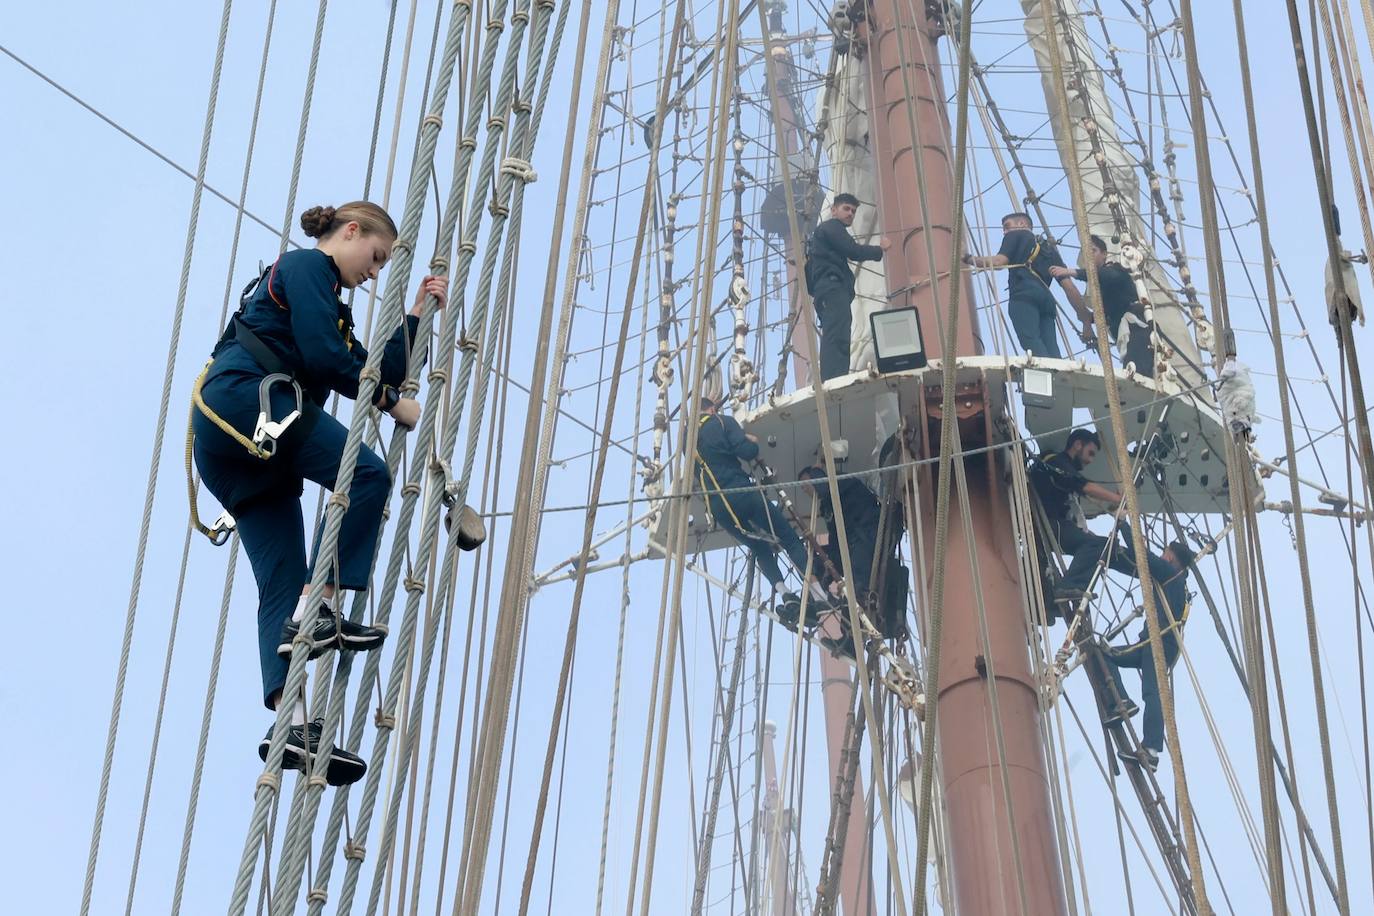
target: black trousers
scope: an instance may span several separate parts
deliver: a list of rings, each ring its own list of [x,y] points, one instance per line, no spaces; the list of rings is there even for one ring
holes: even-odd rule
[[[826,380],[847,374],[850,370],[850,361],[853,290],[841,287],[825,288],[813,298],[820,331],[820,367],[822,380]]]
[[[724,495],[712,493],[708,499],[708,508],[717,525],[731,533],[753,556],[760,571],[776,589],[784,585],[784,576],[778,564],[776,548],[781,547],[788,555],[801,577],[805,574],[808,551],[780,508],[764,498],[761,493],[755,491]]]

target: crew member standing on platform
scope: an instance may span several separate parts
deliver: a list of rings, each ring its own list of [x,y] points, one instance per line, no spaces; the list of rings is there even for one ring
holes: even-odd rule
[[[716,391],[702,394],[696,450],[696,485],[705,498],[708,512],[715,524],[728,532],[751,553],[759,569],[777,591],[784,587],[784,577],[777,560],[779,548],[786,553],[801,576],[806,575],[808,551],[780,508],[766,499],[753,477],[740,463],[754,461],[759,455],[758,438],[745,432],[736,420],[718,413],[721,395]],[[786,594],[783,605],[797,603],[797,596]]]
[[[1152,771],[1156,769],[1163,746],[1164,732],[1163,711],[1147,625],[1139,632],[1136,642],[1124,647],[1112,647],[1107,652],[1108,666],[1122,704],[1107,717],[1108,724],[1132,716],[1137,708],[1128,698],[1119,669],[1132,668],[1139,670],[1141,678],[1141,695],[1144,708],[1140,748],[1138,752],[1123,751],[1118,754],[1124,760],[1138,762]],[[1166,671],[1171,671],[1179,656],[1182,629],[1188,615],[1187,573],[1195,558],[1194,552],[1183,541],[1174,541],[1159,556],[1147,552],[1147,565],[1155,587],[1156,610]],[[1134,552],[1129,526],[1123,521],[1120,526],[1125,540],[1124,558],[1133,564]]]
[[[970,254],[963,256],[963,264],[981,268],[1008,269],[1008,315],[1022,351],[1043,357],[1061,358],[1056,332],[1057,303],[1051,290],[1053,266],[1065,266],[1052,241],[1038,239],[1033,233],[1031,219],[1027,213],[1015,212],[1002,218],[1004,236],[999,253],[982,257]],[[1082,338],[1090,340],[1093,316],[1070,278],[1058,280],[1083,325]]]
[[[860,202],[853,194],[839,193],[833,198],[829,218],[819,223],[807,239],[805,273],[807,288],[813,299],[820,330],[820,367],[822,380],[826,380],[847,374],[850,370],[852,303],[855,297],[855,278],[850,261],[879,261],[890,247],[890,240],[884,237],[878,245],[864,245],[856,243],[849,232]]]
[[[1082,494],[1114,508],[1120,504],[1121,496],[1113,490],[1086,479],[1082,472],[1096,457],[1102,443],[1096,432],[1086,429],[1071,430],[1063,450],[1042,455],[1034,461],[1029,473],[1030,481],[1048,521],[1049,528],[1061,552],[1072,557],[1070,564],[1054,593],[1056,602],[1077,602],[1083,598],[1092,576],[1110,540],[1080,527],[1075,503]],[[1130,573],[1134,570],[1113,554],[1112,565],[1120,571]]]
[[[240,309],[226,328],[193,392],[194,459],[205,486],[236,520],[237,531],[250,561],[259,590],[258,631],[265,706],[275,710],[284,699],[294,707],[282,766],[302,770],[322,739],[322,721],[306,724],[303,696],[282,698],[294,642],[308,642],[310,659],[332,648],[366,652],[382,645],[386,630],[350,622],[336,603],[335,589],[367,590],[391,480],[386,463],[364,444],[360,449],[338,537],[333,572],[312,630],[301,634],[314,559],[307,561],[300,497],[306,478],[332,491],[339,473],[348,429],[322,409],[332,392],[356,398],[368,353],[354,337],[352,313],[337,295],[376,278],[391,254],[398,232],[387,212],[373,203],[358,201],[338,207],[313,207],[299,218],[306,235],[319,239],[317,247],[283,253],[244,293]],[[412,429],[421,414],[418,401],[398,396],[424,299],[433,296],[442,309],[448,297],[444,278],[425,277],[412,312],[387,342],[371,407],[390,414],[398,426]],[[365,763],[337,746],[330,753],[326,779],[333,785],[352,783],[365,773]],[[264,760],[272,734],[271,728],[258,747]]]
[[[1134,362],[1138,374],[1153,378],[1153,351],[1151,339],[1152,326],[1146,319],[1135,283],[1128,270],[1120,264],[1108,261],[1107,245],[1103,239],[1093,234],[1090,238],[1092,249],[1091,255],[1096,265],[1106,323],[1112,343],[1116,344],[1123,368]],[[1051,276],[1061,281],[1067,278],[1087,282],[1087,270],[1055,266],[1050,268]]]

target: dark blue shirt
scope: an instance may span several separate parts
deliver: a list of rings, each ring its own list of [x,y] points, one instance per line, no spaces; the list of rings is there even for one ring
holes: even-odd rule
[[[754,460],[759,454],[759,445],[748,439],[738,422],[732,418],[718,414],[705,414],[701,417],[696,450],[697,454],[699,483],[705,491],[751,486],[754,482],[752,476],[744,470],[740,462]]]
[[[1038,240],[1030,230],[1016,229],[1005,233],[999,253],[1006,257],[1009,263],[1007,292],[1009,299],[1042,298],[1050,292],[1050,285],[1053,279],[1048,269],[1053,266],[1065,266],[1054,244],[1049,241]]]
[[[1061,452],[1043,456],[1032,464],[1029,474],[1031,484],[1050,522],[1071,521],[1072,515],[1070,503],[1071,497],[1082,492],[1087,482],[1080,467],[1067,455]]]
[[[806,239],[804,275],[808,290],[814,297],[830,290],[839,289],[854,293],[855,277],[850,265],[851,261],[880,261],[883,257],[882,246],[858,244],[842,221],[832,217],[821,222]]]

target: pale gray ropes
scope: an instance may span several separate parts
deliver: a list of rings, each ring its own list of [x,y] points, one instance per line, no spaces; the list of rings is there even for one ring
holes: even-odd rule
[[[80,913],[84,916],[90,912],[90,908],[105,808],[108,797],[113,758],[128,668],[133,633],[150,528],[162,447],[165,435],[169,403],[186,301],[197,227],[233,0],[225,0],[222,12],[190,214],[166,363],[127,612],[92,831]]]

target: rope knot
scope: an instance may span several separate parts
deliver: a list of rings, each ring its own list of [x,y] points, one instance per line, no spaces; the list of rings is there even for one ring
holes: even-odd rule
[[[402,488],[402,495],[407,496],[417,497],[420,495],[421,489],[420,485],[415,482],[407,482]]]
[[[379,708],[375,712],[374,720],[375,726],[380,729],[394,730],[396,726],[396,718],[394,714],[385,713]]]
[[[459,250],[461,254],[465,254],[471,258],[476,255],[477,247],[476,241],[465,239],[459,245]]]
[[[359,379],[360,383],[364,381],[370,381],[374,383],[379,382],[381,377],[380,368],[376,366],[364,366],[359,375]]]
[[[449,379],[447,370],[439,368],[434,368],[428,376],[431,386],[446,385]]]
[[[345,858],[351,860],[361,862],[365,859],[366,850],[364,845],[349,840],[345,843],[344,852]]]
[[[344,493],[335,493],[331,495],[327,505],[339,507],[343,512],[347,512],[350,505],[350,500],[348,495]]]
[[[323,791],[328,785],[324,774],[316,772],[309,777],[307,784],[310,788],[314,788]]]
[[[505,27],[504,22],[497,18],[493,18],[488,21],[486,28],[490,31],[494,33],[493,39],[503,31]]]
[[[501,174],[510,176],[527,184],[535,182],[538,178],[537,173],[532,167],[529,161],[518,157],[509,156],[503,159],[500,168]]]
[[[527,7],[521,6],[512,13],[511,18],[512,24],[524,25],[528,23],[530,18]]]
[[[459,340],[458,345],[459,349],[470,353],[475,354],[479,351],[479,343],[477,339],[465,335]]]
[[[443,121],[441,115],[432,113],[423,117],[421,125],[422,129],[427,126],[433,125],[437,130],[442,129]]]
[[[460,148],[466,149],[470,151],[475,151],[477,147],[476,137],[465,136],[461,139],[459,144]]]
[[[425,588],[425,584],[422,579],[411,576],[407,576],[404,580],[404,586],[407,591],[419,594],[424,592]]]
[[[441,272],[446,273],[449,267],[449,261],[447,257],[443,256],[437,256],[432,258],[430,264],[431,270],[437,274]]]
[[[398,250],[408,253],[413,253],[413,247],[412,243],[404,239],[397,239],[392,245],[393,258]]]
[[[488,204],[488,210],[494,218],[505,218],[509,216],[509,207],[495,198],[492,198]]]
[[[280,788],[280,775],[271,773],[265,772],[258,778],[256,785],[256,789],[266,788],[275,794],[279,792]]]
[[[311,904],[318,904],[322,906],[326,904],[328,899],[326,889],[317,887],[310,890],[307,896],[307,902]]]

